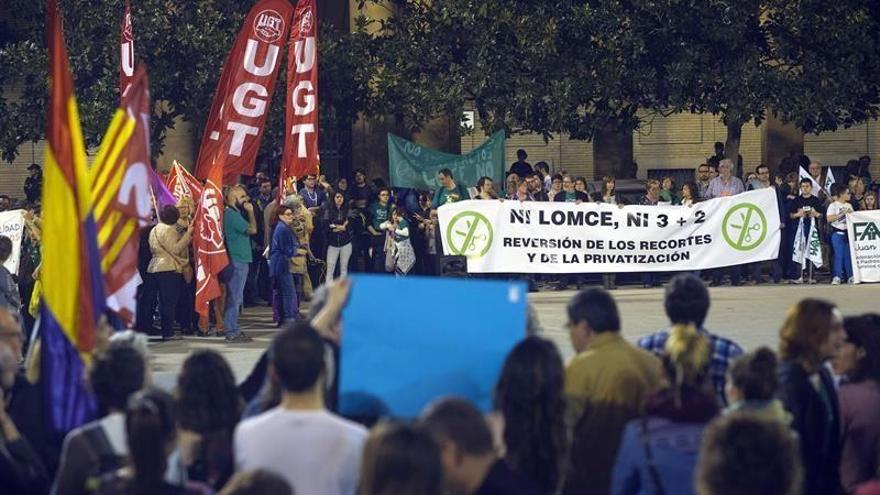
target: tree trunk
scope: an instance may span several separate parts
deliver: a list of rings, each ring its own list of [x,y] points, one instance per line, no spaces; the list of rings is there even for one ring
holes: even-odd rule
[[[733,173],[742,179],[744,171],[741,163],[739,159],[739,152],[743,123],[734,118],[726,122],[727,132],[727,136],[725,144],[725,158],[730,159],[734,165]]]
[[[598,131],[593,137],[594,180],[598,180],[607,175],[621,179],[628,179],[634,175],[633,164],[633,133],[620,131],[614,127],[608,127]]]

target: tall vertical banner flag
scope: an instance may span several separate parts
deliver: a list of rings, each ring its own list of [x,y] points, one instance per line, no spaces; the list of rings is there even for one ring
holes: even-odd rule
[[[93,418],[96,410],[95,403],[84,382],[85,361],[89,359],[95,344],[97,321],[105,306],[95,223],[92,217],[91,193],[84,146],[57,0],[47,0],[47,29],[50,82],[49,108],[42,202],[43,208],[42,267],[43,302],[40,311],[40,382],[45,394],[45,402],[51,409],[49,416],[56,433],[63,434]]]
[[[137,268],[139,241],[138,230],[149,223],[152,209],[150,190],[151,173],[149,132],[150,100],[147,75],[143,66],[139,66],[123,99],[121,107],[117,109],[102,142],[97,156],[89,172],[101,259],[101,268],[104,278],[107,296],[107,307],[119,315],[120,319],[129,327],[133,324],[136,311],[136,290],[141,281]]]
[[[824,182],[824,189],[829,196],[831,193],[831,187],[836,181],[830,165],[827,169],[826,176]]]
[[[267,118],[267,112],[274,90],[280,65],[280,55],[290,24],[293,9],[288,0],[260,0],[250,11],[226,60],[215,94],[202,140],[195,169],[195,175],[201,180],[207,180],[213,163],[223,163],[223,179],[228,183],[234,183],[238,175],[249,175],[253,173],[254,165]]]
[[[286,179],[302,177],[311,174],[317,175],[319,171],[318,136],[319,125],[318,104],[318,67],[316,6],[314,0],[298,0],[290,33],[287,72],[287,89],[285,122],[286,128],[280,178],[280,184],[284,187]]]
[[[134,69],[135,65],[134,58],[134,40],[131,19],[131,9],[129,0],[126,0],[124,13],[121,25],[120,56],[120,99],[124,98],[132,83],[134,76]]]
[[[218,279],[219,274],[228,263],[228,259],[223,236],[223,202],[221,186],[223,165],[220,161],[214,164],[209,171],[209,175],[199,198],[195,220],[193,244],[196,258],[196,285],[195,308],[197,313],[207,318],[209,313],[209,302],[221,296],[221,290]]]

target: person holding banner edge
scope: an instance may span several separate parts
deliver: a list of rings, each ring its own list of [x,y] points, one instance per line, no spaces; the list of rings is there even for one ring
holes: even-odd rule
[[[800,241],[797,237],[797,232],[802,232],[802,235],[809,236],[810,229],[806,228],[799,228],[804,219],[810,219],[814,222],[821,217],[824,206],[823,202],[817,197],[813,195],[813,181],[809,178],[801,178],[800,183],[800,195],[790,201],[789,206],[789,227],[795,234],[792,238],[792,252],[797,254],[797,247]],[[787,274],[789,277],[789,283],[795,284],[799,284],[803,283],[802,264],[796,260],[792,267],[792,273]],[[807,283],[813,284],[816,281],[810,276]],[[795,271],[797,271],[797,276],[795,276]]]
[[[853,212],[853,206],[849,203],[850,197],[850,190],[841,184],[834,183],[831,187],[831,194],[837,199],[827,207],[826,216],[831,231],[830,234],[833,251],[833,277],[830,285],[839,285],[844,280],[851,285],[854,281],[852,264],[847,233],[847,215]]]

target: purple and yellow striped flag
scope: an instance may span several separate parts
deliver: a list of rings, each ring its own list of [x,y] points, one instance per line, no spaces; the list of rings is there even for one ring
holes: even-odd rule
[[[43,224],[41,282],[43,290],[39,332],[41,341],[40,378],[52,424],[57,433],[63,434],[93,418],[96,409],[94,400],[85,385],[85,366],[95,345],[97,321],[105,306],[95,223],[92,216],[92,203],[85,151],[57,0],[47,0],[47,37],[49,52],[50,94],[42,203]]]

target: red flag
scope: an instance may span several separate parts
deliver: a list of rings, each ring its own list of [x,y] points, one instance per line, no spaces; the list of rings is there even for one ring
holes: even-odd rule
[[[230,183],[235,182],[237,175],[251,175],[263,132],[280,65],[279,57],[290,23],[293,10],[288,0],[261,0],[250,11],[225,63],[217,88],[202,140],[195,171],[195,176],[202,180],[207,178],[214,163],[224,163],[223,178]]]
[[[318,66],[316,9],[314,0],[300,0],[297,4],[290,33],[287,72],[286,126],[285,143],[281,167],[280,184],[285,184],[286,178],[296,178],[311,174],[317,175],[319,171],[318,132],[319,123],[318,114]]]
[[[124,98],[132,83],[135,65],[134,58],[134,45],[133,32],[131,20],[131,10],[129,0],[126,0],[123,18],[121,25],[120,66],[120,92],[121,98]]]
[[[187,196],[194,199],[198,199],[201,195],[203,190],[203,185],[179,163],[175,160],[168,174],[166,185],[172,194],[178,201],[183,197]]]
[[[223,236],[223,202],[221,186],[223,162],[217,162],[208,170],[208,177],[198,203],[195,221],[193,244],[196,255],[196,286],[195,309],[201,316],[208,317],[209,311],[209,302],[222,294],[218,278],[219,274],[228,263],[228,259]]]
[[[101,257],[101,267],[107,294],[107,306],[118,314],[126,325],[134,324],[136,287],[141,283],[137,268],[139,244],[138,230],[149,223],[152,210],[150,187],[151,170],[149,133],[150,103],[147,74],[143,66],[139,66],[126,93],[109,126],[94,162],[89,172],[97,229],[98,245]]]

